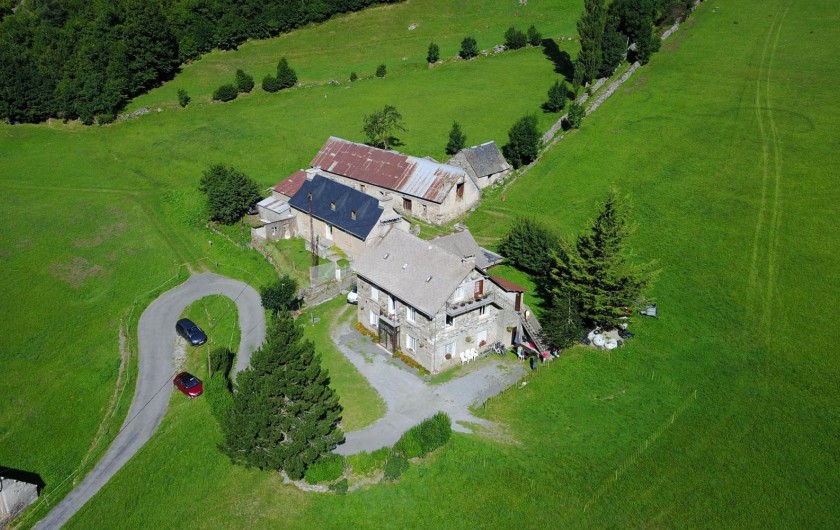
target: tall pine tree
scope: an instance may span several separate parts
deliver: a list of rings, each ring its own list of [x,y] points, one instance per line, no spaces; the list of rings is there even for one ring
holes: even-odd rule
[[[567,303],[578,305],[581,316],[587,324],[613,329],[623,322],[622,318],[635,307],[637,299],[654,279],[653,262],[640,265],[629,263],[627,257],[626,242],[633,229],[628,220],[630,210],[622,202],[616,192],[612,190],[590,229],[579,235],[574,246],[563,242],[555,256],[551,273],[552,285],[550,289],[553,296]]]
[[[449,140],[445,150],[448,155],[453,155],[465,147],[466,141],[466,137],[461,130],[460,126],[457,122],[453,122],[453,125],[449,135]]]
[[[577,24],[581,46],[575,68],[583,84],[587,83],[596,78],[601,67],[602,57],[602,40],[605,28],[607,11],[602,0],[584,0],[584,12]]]
[[[259,468],[284,470],[293,480],[302,478],[306,469],[321,456],[333,450],[344,437],[339,425],[342,410],[336,393],[329,385],[328,372],[320,367],[320,356],[315,353],[313,342],[303,339],[303,329],[296,325],[290,313],[284,311],[274,315],[269,327],[265,344],[252,356],[251,367],[238,375],[232,406],[222,424],[225,441],[222,448],[233,462]]]
[[[282,57],[278,64],[277,71],[277,84],[280,89],[290,88],[296,85],[298,80],[295,70],[290,67],[286,58]]]

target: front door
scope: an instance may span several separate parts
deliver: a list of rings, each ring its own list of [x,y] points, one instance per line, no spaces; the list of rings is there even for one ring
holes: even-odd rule
[[[382,319],[380,319],[378,328],[379,342],[384,348],[393,353],[399,343],[396,329]]]

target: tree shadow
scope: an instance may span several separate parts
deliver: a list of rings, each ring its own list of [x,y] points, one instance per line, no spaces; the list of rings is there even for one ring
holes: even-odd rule
[[[569,53],[560,49],[556,42],[552,39],[543,39],[541,43],[543,47],[543,53],[554,65],[554,71],[559,74],[563,75],[567,82],[573,82],[574,66],[571,60]]]

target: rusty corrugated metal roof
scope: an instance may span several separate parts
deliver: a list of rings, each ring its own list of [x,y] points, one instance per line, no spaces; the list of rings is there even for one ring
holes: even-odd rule
[[[467,178],[467,173],[460,168],[406,155],[396,152],[379,149],[334,137],[330,137],[310,164],[313,167],[362,182],[438,203],[443,202],[453,185],[460,180]]]
[[[306,180],[307,175],[303,169],[297,171],[279,183],[274,187],[274,191],[282,194],[288,197],[294,196]]]

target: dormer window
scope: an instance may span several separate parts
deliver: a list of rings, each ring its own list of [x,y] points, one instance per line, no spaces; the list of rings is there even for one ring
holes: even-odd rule
[[[357,211],[353,210],[351,212],[351,218],[352,220],[356,220],[356,212]]]
[[[336,204],[335,202],[331,202],[330,204],[332,212],[336,210]]]

